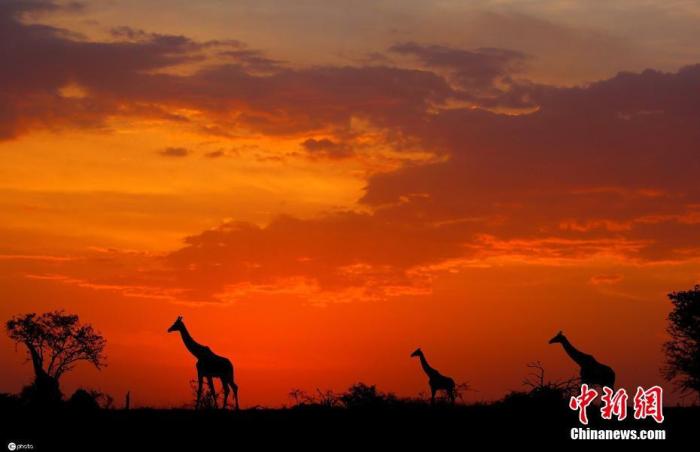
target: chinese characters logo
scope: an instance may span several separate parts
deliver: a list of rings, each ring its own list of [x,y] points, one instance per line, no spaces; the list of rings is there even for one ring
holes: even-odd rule
[[[664,422],[663,407],[663,389],[659,386],[654,386],[646,390],[641,387],[638,387],[633,400],[634,418],[639,419],[650,417],[658,423]],[[603,387],[603,393],[600,399],[602,403],[600,410],[602,419],[611,419],[615,417],[620,421],[624,420],[627,416],[628,407],[627,402],[629,397],[625,389],[621,388],[616,391],[608,387]],[[580,395],[570,397],[569,406],[572,410],[578,410],[579,421],[584,425],[588,424],[587,408],[599,395],[598,391],[582,383]]]

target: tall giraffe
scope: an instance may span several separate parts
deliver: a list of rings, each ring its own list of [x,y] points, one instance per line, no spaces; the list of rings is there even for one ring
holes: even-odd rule
[[[431,404],[435,404],[435,397],[438,390],[443,390],[446,392],[451,403],[454,403],[456,395],[455,388],[455,383],[453,379],[443,375],[429,365],[422,350],[418,347],[411,355],[411,357],[419,357],[421,366],[423,370],[429,379],[429,384],[431,391]]]
[[[582,352],[575,348],[564,335],[561,330],[557,335],[550,340],[548,344],[560,343],[570,358],[580,366],[580,376],[582,384],[606,386],[613,389],[615,381],[615,374],[612,368],[606,365],[600,363],[591,355]]]
[[[168,333],[175,331],[179,331],[184,344],[187,349],[197,360],[196,367],[198,375],[198,383],[196,405],[197,409],[200,404],[201,394],[203,379],[207,378],[208,385],[214,398],[214,404],[217,405],[216,399],[216,395],[213,382],[213,378],[220,378],[224,393],[223,407],[225,409],[229,392],[229,385],[233,393],[236,411],[239,409],[238,392],[238,387],[234,381],[233,365],[228,359],[217,355],[211,351],[209,347],[201,345],[194,340],[189,333],[182,320],[182,316],[179,316],[172,326],[168,329]]]

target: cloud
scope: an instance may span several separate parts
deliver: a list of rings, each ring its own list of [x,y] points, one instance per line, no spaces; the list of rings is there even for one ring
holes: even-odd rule
[[[212,151],[205,153],[205,157],[208,158],[214,159],[219,158],[225,156],[225,152],[222,150],[214,150],[216,151]]]
[[[626,72],[595,83],[573,87],[545,85],[517,79],[529,57],[518,51],[488,48],[469,50],[420,43],[402,43],[391,47],[392,53],[418,61],[419,69],[386,65],[287,67],[236,41],[195,42],[187,37],[151,34],[131,29],[116,30],[114,42],[90,42],[49,26],[23,24],[18,7],[2,9],[0,39],[18,44],[0,49],[1,60],[18,62],[0,73],[0,134],[7,139],[35,128],[98,127],[111,115],[152,115],[190,123],[198,119],[178,116],[178,109],[194,110],[217,134],[245,130],[271,136],[292,136],[309,155],[330,158],[352,158],[352,124],[361,121],[382,132],[386,146],[400,152],[405,139],[436,158],[372,174],[356,211],[333,212],[313,218],[279,217],[265,226],[233,221],[187,238],[184,246],[164,257],[166,279],[190,295],[206,299],[247,283],[267,287],[277,281],[295,281],[295,285],[321,291],[347,289],[354,293],[376,294],[418,292],[430,286],[432,274],[447,266],[504,259],[540,265],[561,265],[600,257],[638,265],[695,259],[700,246],[700,159],[696,158],[700,140],[700,66],[689,66],[672,73],[650,70],[637,73]],[[57,95],[67,85],[78,86],[83,96]],[[185,148],[169,148],[161,152],[167,156],[187,156]],[[182,73],[171,69],[192,64],[191,71]],[[231,60],[210,61],[212,52]],[[527,112],[508,110],[531,107]]]
[[[451,109],[437,112],[423,128],[415,131],[426,147],[446,149],[451,156],[451,160],[430,166],[407,168],[395,173],[377,175],[370,183],[365,201],[374,204],[394,201],[406,191],[406,182],[410,180],[410,191],[429,192],[442,191],[437,196],[459,198],[476,194],[496,200],[502,194],[513,196],[531,196],[539,193],[549,197],[566,196],[614,201],[623,197],[615,193],[597,193],[591,190],[617,186],[641,195],[635,198],[640,202],[662,205],[663,196],[646,197],[641,190],[655,190],[661,193],[689,194],[697,191],[692,181],[699,162],[692,158],[699,136],[692,124],[700,114],[692,105],[700,101],[700,65],[682,69],[675,74],[647,71],[640,74],[623,74],[587,87],[563,88],[546,87],[531,94],[540,107],[536,113],[514,116],[469,109]],[[601,208],[619,205],[599,202]],[[494,183],[493,175],[498,174],[499,183]],[[458,185],[448,185],[447,181],[458,181]],[[633,205],[624,206],[627,211]]]
[[[175,158],[184,157],[190,155],[191,151],[186,148],[180,147],[168,147],[158,151],[158,154],[164,157],[177,157]]]
[[[137,42],[92,42],[58,28],[39,24],[26,24],[20,20],[23,14],[39,11],[54,10],[60,7],[52,2],[15,2],[3,0],[0,10],[0,41],[13,44],[0,47],[0,61],[4,62],[0,76],[0,139],[13,138],[34,128],[100,127],[107,116],[120,110],[127,87],[137,82],[141,73],[191,61],[196,57],[191,52],[202,46],[183,37],[152,35]],[[61,89],[70,85],[76,85],[84,89],[87,95],[79,97],[59,96]],[[137,107],[126,105],[127,110]]]
[[[553,234],[566,238],[622,238],[647,244],[624,252],[628,257],[642,259],[674,259],[697,247],[698,224],[683,222],[679,218],[694,218],[700,198],[700,191],[694,182],[700,163],[694,156],[700,140],[700,134],[693,125],[700,114],[694,106],[699,102],[700,65],[669,73],[649,70],[638,74],[626,73],[583,87],[563,88],[541,87],[530,94],[540,108],[533,113],[514,116],[469,109],[442,110],[435,114],[422,130],[416,132],[425,147],[443,149],[451,158],[429,165],[405,167],[395,172],[378,174],[370,179],[363,202],[370,206],[381,206],[398,202],[409,193],[425,193],[431,201],[418,209],[422,215],[441,221],[454,221],[460,218],[489,217],[501,219],[484,231],[506,239],[522,238],[533,239]]]
[[[0,139],[11,139],[35,129],[58,129],[76,127],[105,127],[106,119],[117,116],[157,118],[178,121],[189,121],[173,111],[183,107],[200,109],[213,120],[219,115],[242,106],[246,99],[236,100],[237,89],[227,93],[222,84],[258,92],[266,87],[251,85],[268,79],[246,71],[272,70],[276,63],[264,57],[261,52],[248,49],[236,40],[198,42],[184,36],[152,33],[125,27],[112,30],[113,40],[103,42],[90,40],[60,28],[21,21],[27,13],[56,10],[60,7],[51,2],[15,2],[2,0],[0,11],[0,41],[14,44],[0,48],[0,61],[4,62],[0,77]],[[177,75],[169,71],[184,67],[196,68],[198,64],[206,66],[214,58],[218,63],[215,70],[195,70],[195,75]],[[81,96],[61,96],[66,87],[75,87],[81,91]],[[219,76],[229,80],[215,80]]]
[[[532,95],[541,106],[536,112],[514,116],[469,108],[437,109],[410,129],[412,140],[445,156],[426,164],[406,165],[397,170],[376,174],[369,179],[359,211],[330,212],[313,218],[278,217],[265,226],[235,221],[187,237],[183,247],[159,259],[159,271],[139,273],[136,286],[159,285],[186,300],[227,301],[237,294],[276,291],[303,293],[316,300],[328,300],[331,293],[344,293],[345,298],[375,299],[403,294],[428,294],[437,275],[479,265],[576,266],[598,260],[630,266],[695,261],[700,249],[700,187],[695,183],[700,164],[695,157],[700,139],[696,126],[699,113],[693,108],[700,71],[691,66],[674,73],[651,71],[635,74],[627,73],[581,88],[544,87]],[[327,152],[342,143],[326,138],[311,138],[301,144],[310,152]],[[119,281],[100,281],[107,286],[126,283]]]
[[[624,276],[620,274],[599,274],[591,277],[589,281],[592,285],[596,286],[601,285],[612,285],[620,283],[624,280]]]
[[[313,220],[305,220],[287,216],[280,217],[264,227],[242,222],[227,223],[217,228],[187,238],[185,247],[170,254],[166,260],[178,280],[196,296],[203,297],[222,292],[226,286],[245,283],[268,284],[281,280],[301,277],[313,281],[324,291],[355,287],[375,292],[387,286],[407,288],[421,286],[422,281],[412,279],[406,272],[415,265],[433,262],[460,255],[458,247],[436,229],[424,224],[391,223],[391,219],[375,215],[342,212]],[[416,242],[422,243],[417,247],[407,245]]]
[[[318,156],[334,159],[341,159],[351,157],[353,154],[352,150],[346,144],[333,141],[327,138],[317,139],[309,138],[301,143],[302,148],[309,152],[310,155],[314,157],[320,157]]]
[[[495,88],[496,82],[503,81],[521,55],[506,50],[482,49],[473,52],[412,44],[397,45],[396,50],[417,53],[426,63],[452,68],[460,82],[460,90],[455,90],[448,80],[428,67],[422,70],[392,66],[320,66],[291,68],[236,40],[196,41],[185,36],[160,34],[124,27],[112,30],[112,40],[102,42],[89,40],[53,26],[23,23],[19,8],[0,9],[1,39],[16,45],[0,48],[0,61],[12,62],[0,75],[2,101],[0,139],[11,139],[36,128],[106,127],[107,119],[116,116],[155,118],[190,123],[209,133],[231,134],[241,130],[274,135],[292,135],[306,133],[342,133],[356,117],[380,128],[392,128],[400,132],[424,121],[431,110],[454,100],[475,99],[486,96],[492,105],[515,101],[506,95],[507,89]],[[60,96],[68,86],[80,90],[81,96]],[[196,115],[181,115],[180,110],[195,111]]]
[[[437,45],[424,45],[413,42],[407,42],[394,45],[389,50],[399,54],[413,56],[423,65],[428,68],[448,70],[461,88],[477,93],[487,94],[491,91],[501,92],[495,87],[499,83],[510,83],[512,75],[523,71],[527,57],[524,53],[512,50],[495,48],[482,48],[474,50],[466,50]]]
[[[425,69],[438,73],[444,73],[446,78],[455,89],[451,96],[453,101],[467,102],[475,107],[491,109],[501,108],[510,109],[529,109],[537,106],[532,95],[539,87],[528,80],[515,78],[519,75],[523,75],[529,56],[519,51],[497,48],[481,48],[474,50],[468,50],[437,45],[425,45],[412,42],[393,45],[389,50],[398,54],[411,56],[418,60]]]
[[[218,55],[228,57],[233,61],[243,66],[249,71],[265,73],[272,73],[282,69],[284,65],[281,61],[270,58],[264,55],[264,53],[258,50],[253,50],[245,48],[240,48],[240,49],[221,51]]]
[[[699,113],[691,107],[697,100],[700,71],[691,66],[673,74],[651,71],[623,74],[585,87],[565,88],[545,87],[533,95],[540,105],[538,112],[514,116],[467,108],[437,110],[424,125],[411,131],[426,148],[442,150],[448,158],[430,164],[412,165],[370,177],[362,204],[370,213],[333,213],[314,219],[282,217],[263,227],[235,222],[188,238],[186,246],[168,257],[180,280],[202,294],[220,293],[228,283],[269,284],[277,278],[305,277],[318,281],[320,289],[344,287],[430,287],[431,273],[447,262],[463,263],[508,261],[537,265],[570,265],[594,259],[611,260],[632,265],[695,259],[700,243],[700,190],[695,182],[700,162],[694,158],[700,139],[696,126]],[[306,142],[311,149],[332,147],[334,142],[317,140]],[[659,110],[658,114],[634,113]]]

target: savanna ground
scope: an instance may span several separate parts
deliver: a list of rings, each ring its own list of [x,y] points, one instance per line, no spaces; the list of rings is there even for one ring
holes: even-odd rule
[[[433,407],[425,401],[400,399],[370,390],[347,398],[348,392],[336,399],[300,401],[292,407],[275,409],[255,408],[237,411],[178,409],[106,409],[86,406],[78,407],[66,403],[52,408],[37,410],[22,404],[16,396],[2,398],[2,438],[5,446],[9,441],[33,444],[35,450],[127,450],[181,448],[186,447],[191,450],[232,450],[238,447],[295,446],[331,449],[344,447],[397,446],[477,445],[486,441],[531,444],[568,441],[571,428],[580,427],[576,412],[569,410],[565,399],[556,393],[521,392],[509,394],[502,400],[486,404],[458,404],[451,406],[442,402]],[[700,417],[700,407],[665,407],[665,422],[657,424],[652,420],[636,421],[631,414],[623,421],[599,419],[598,407],[590,406],[589,411],[590,429],[606,429],[665,430],[667,442],[689,442],[696,438],[696,431]]]

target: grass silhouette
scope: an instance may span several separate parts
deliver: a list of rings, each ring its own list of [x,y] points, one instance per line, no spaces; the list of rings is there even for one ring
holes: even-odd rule
[[[452,405],[447,401],[431,406],[429,401],[418,399],[404,399],[377,390],[375,386],[358,383],[339,395],[326,390],[312,396],[293,389],[294,406],[276,409],[257,407],[235,411],[231,410],[155,409],[150,408],[79,410],[65,404],[60,408],[38,411],[23,405],[18,396],[0,396],[0,410],[3,420],[3,440],[17,442],[21,439],[33,442],[39,450],[98,450],[116,447],[126,449],[138,444],[140,449],[152,447],[161,450],[168,447],[231,449],[245,443],[260,446],[333,447],[348,446],[364,447],[368,445],[390,447],[424,445],[481,444],[485,441],[543,443],[569,441],[570,429],[578,427],[597,429],[665,429],[670,441],[690,441],[694,439],[694,427],[700,419],[700,407],[665,407],[666,421],[660,425],[651,420],[635,420],[632,415],[623,421],[601,419],[595,407],[589,407],[590,425],[580,426],[577,415],[567,407],[564,391],[553,384],[545,382],[526,391],[512,392],[496,402]]]

